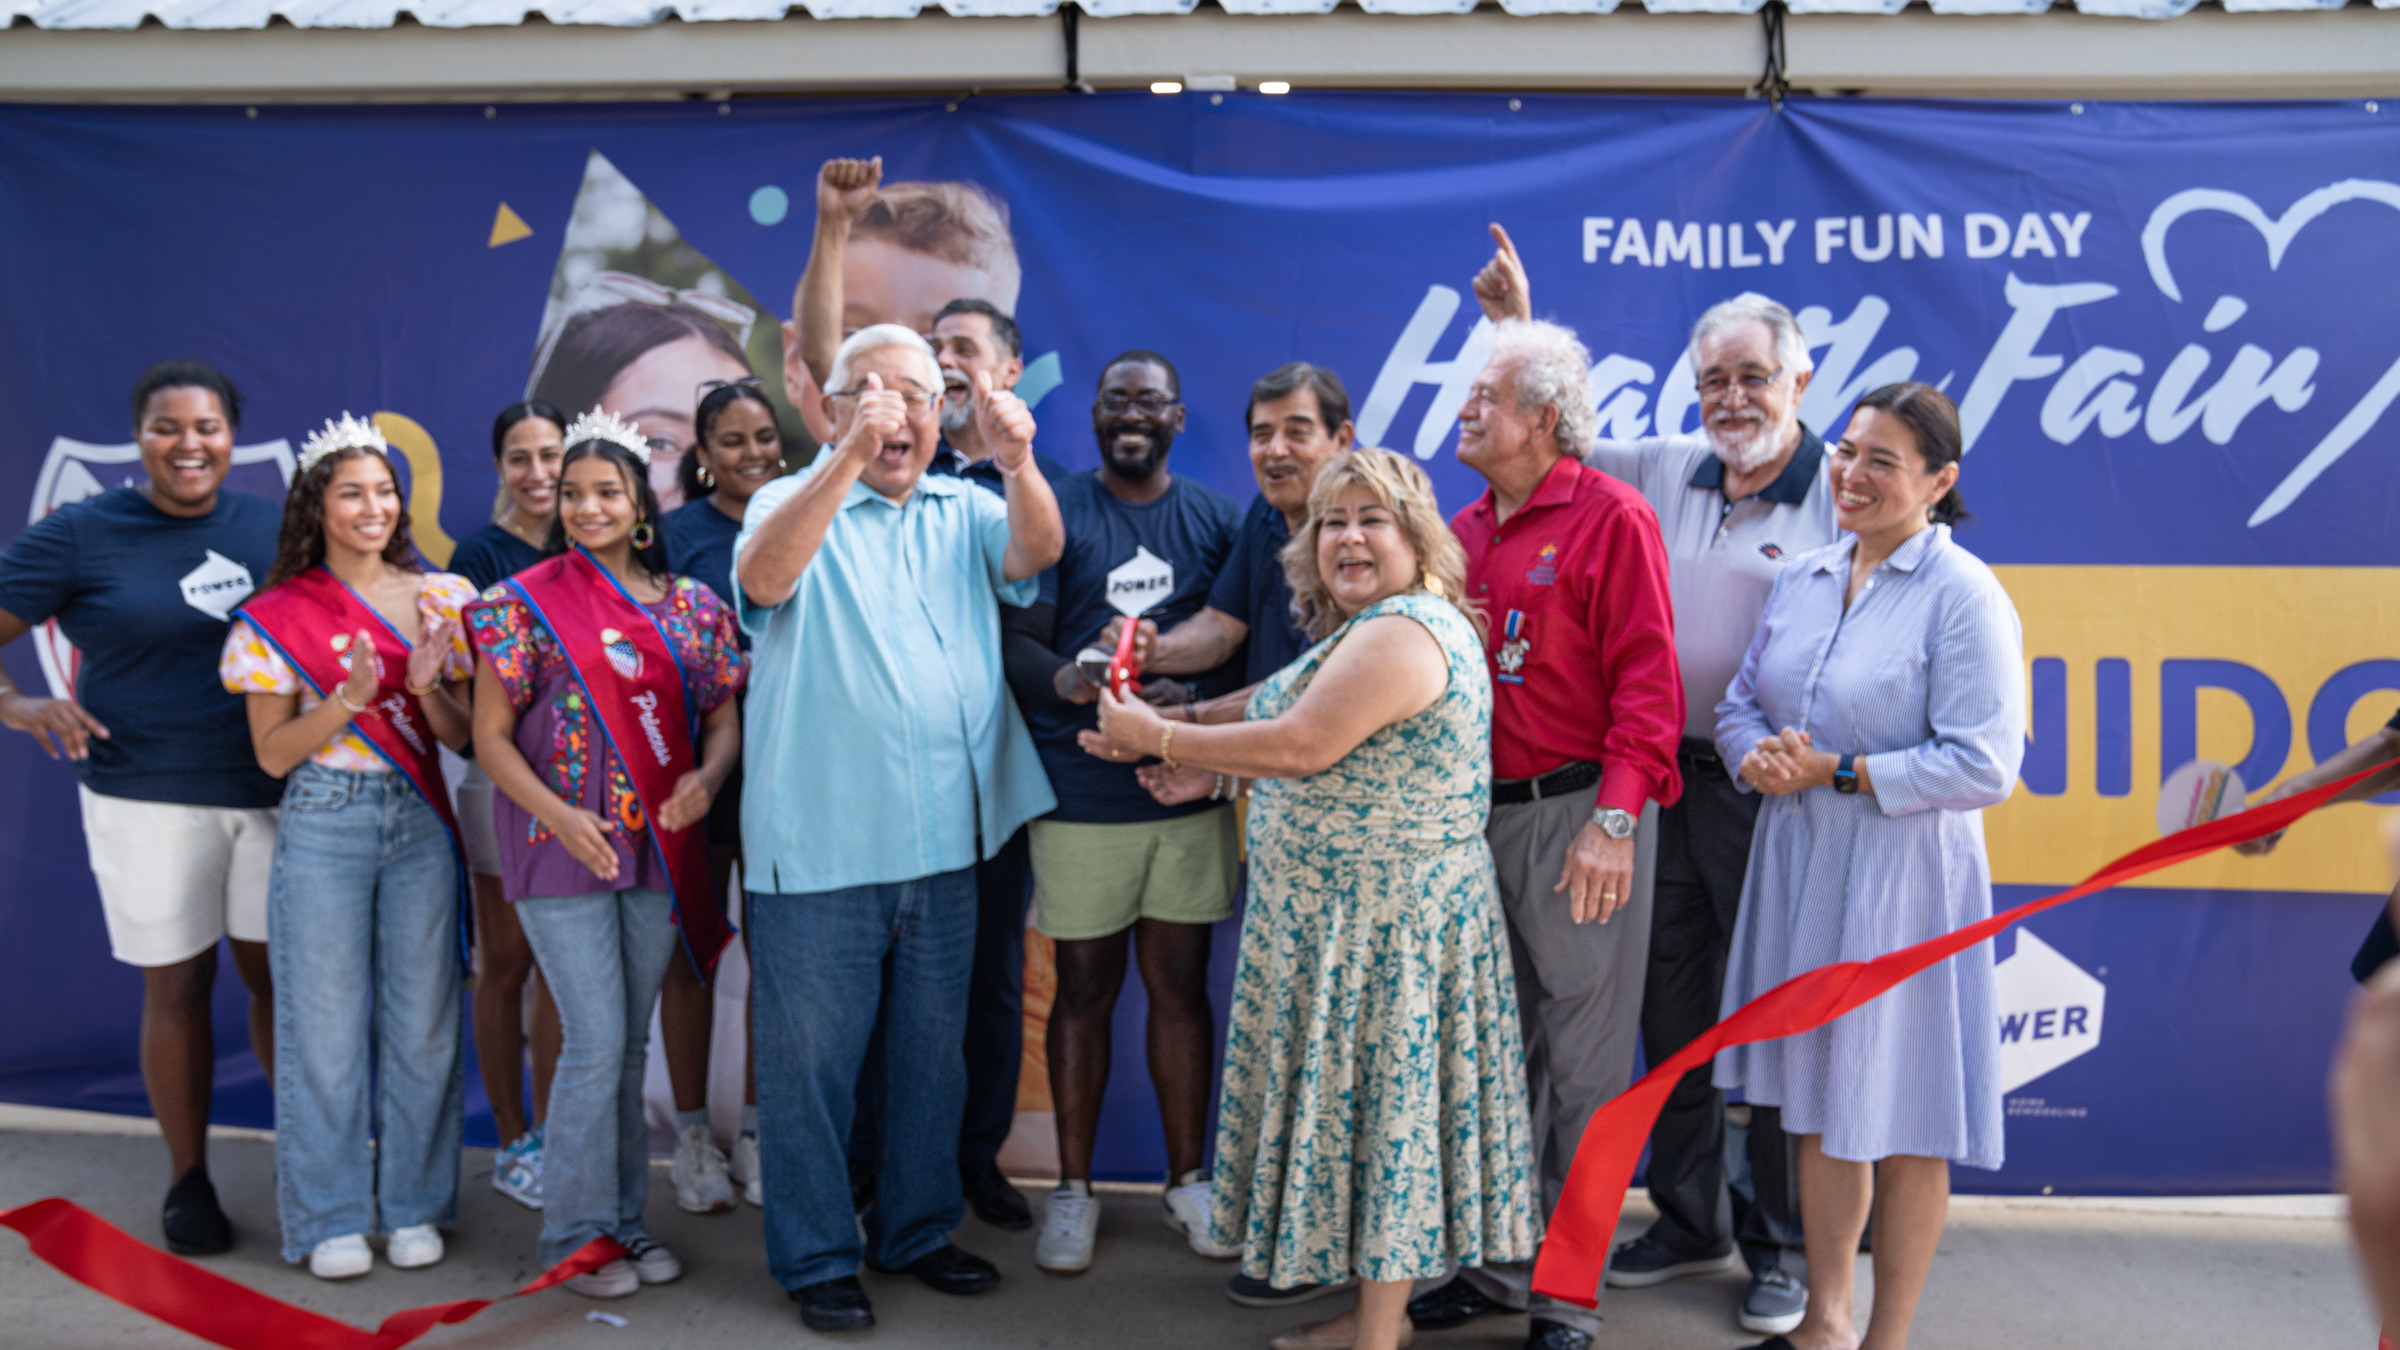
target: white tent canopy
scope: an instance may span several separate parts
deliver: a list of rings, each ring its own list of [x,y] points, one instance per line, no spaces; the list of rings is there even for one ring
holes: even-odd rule
[[[1059,90],[1070,68],[1086,87],[1137,87],[1168,79],[1211,91],[1282,80],[1294,87],[1738,94],[1759,83],[1765,53],[1759,0],[1064,0],[916,0],[119,0],[0,0],[0,100],[90,102],[468,101],[495,104],[568,98],[724,98],[749,94]],[[1955,97],[2400,98],[2400,0],[1788,0],[1786,74],[1800,93]]]

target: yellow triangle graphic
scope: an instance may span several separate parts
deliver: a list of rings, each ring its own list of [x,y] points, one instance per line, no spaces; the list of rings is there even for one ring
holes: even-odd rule
[[[496,248],[531,236],[534,231],[504,201],[499,206],[490,234],[488,247]]]

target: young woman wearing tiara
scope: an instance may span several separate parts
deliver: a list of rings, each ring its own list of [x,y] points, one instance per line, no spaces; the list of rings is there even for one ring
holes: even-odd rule
[[[269,955],[274,972],[278,1203],[286,1258],[329,1280],[365,1274],[373,1263],[367,1235],[387,1231],[386,1260],[400,1269],[430,1265],[444,1254],[438,1226],[454,1221],[463,1112],[460,930],[463,870],[437,746],[463,747],[470,732],[466,680],[472,671],[459,614],[475,593],[464,578],[422,569],[382,432],[348,414],[308,439],[299,456],[268,587],[238,609],[219,662],[223,686],[245,696],[252,743],[261,769],[286,781],[268,894]]]
[[[565,1038],[551,1087],[543,1142],[541,1263],[556,1264],[600,1236],[615,1239],[625,1256],[567,1281],[585,1296],[614,1298],[681,1275],[680,1262],[650,1236],[642,1220],[649,1172],[641,1093],[649,1015],[670,959],[690,959],[704,978],[731,935],[711,884],[704,818],[740,753],[740,724],[734,698],[747,669],[731,614],[705,584],[671,574],[660,542],[645,439],[630,423],[596,409],[569,427],[559,489],[560,510],[544,562],[506,579],[466,611],[479,657],[474,715],[476,756],[501,793],[494,807],[505,888],[560,1012]]]

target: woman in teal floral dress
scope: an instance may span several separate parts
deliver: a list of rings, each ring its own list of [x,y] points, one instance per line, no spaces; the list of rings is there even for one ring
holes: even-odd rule
[[[1413,1281],[1488,1262],[1531,1260],[1537,1246],[1518,1011],[1487,845],[1490,690],[1477,617],[1460,606],[1464,561],[1419,467],[1388,451],[1362,450],[1334,459],[1312,490],[1309,521],[1283,553],[1300,618],[1319,642],[1217,725],[1165,721],[1147,704],[1103,696],[1099,731],[1083,733],[1092,753],[1119,760],[1147,757],[1258,781],[1248,819],[1249,894],[1227,1046],[1217,1139],[1212,1240],[1244,1247],[1244,1273],[1281,1286],[1360,1279],[1360,1302],[1351,1314],[1274,1338],[1284,1350],[1343,1345],[1390,1350],[1410,1342],[1405,1304]]]

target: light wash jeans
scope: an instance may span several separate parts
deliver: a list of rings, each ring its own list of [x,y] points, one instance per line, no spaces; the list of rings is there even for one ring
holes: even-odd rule
[[[323,1239],[455,1220],[463,1114],[459,879],[450,840],[438,817],[402,774],[334,770],[309,762],[291,772],[284,795],[269,888],[269,954],[274,979],[276,1164],[284,1258],[298,1263]]]
[[[970,868],[904,882],[805,894],[750,893],[746,903],[754,984],[766,1246],[772,1275],[787,1290],[857,1273],[862,1257],[879,1269],[898,1269],[946,1245],[964,1213],[958,1162],[958,1137],[967,1084],[962,1042],[979,907],[974,871]],[[861,1073],[881,1013],[880,1169],[876,1202],[863,1219],[867,1242],[863,1252],[845,1166]]]
[[[648,1234],[641,1218],[647,1195],[649,1164],[642,1092],[649,1020],[669,961],[676,958],[678,939],[667,891],[629,888],[570,897],[525,898],[514,907],[562,1019],[563,1043],[550,1089],[542,1161],[543,1224],[537,1259],[547,1268],[603,1234],[625,1242]]]

